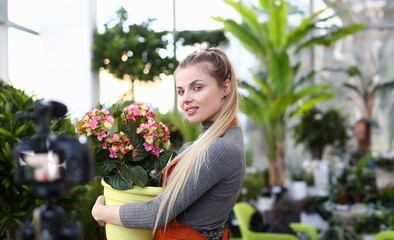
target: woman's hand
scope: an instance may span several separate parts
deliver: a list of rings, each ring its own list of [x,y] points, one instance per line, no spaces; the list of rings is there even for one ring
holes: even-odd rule
[[[105,197],[102,195],[100,195],[97,199],[92,209],[92,215],[94,219],[98,222],[100,226],[105,226],[105,221],[104,221],[100,218],[103,206],[104,208],[105,206]]]
[[[112,224],[114,225],[123,226],[122,222],[121,222],[119,214],[120,206],[106,206],[105,203],[105,197],[101,194],[97,199],[93,207],[91,212],[93,217],[101,226],[105,226],[106,223]]]

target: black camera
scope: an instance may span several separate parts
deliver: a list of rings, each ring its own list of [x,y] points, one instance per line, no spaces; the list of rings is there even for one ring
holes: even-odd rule
[[[66,194],[66,185],[86,183],[93,179],[93,156],[87,137],[82,137],[58,136],[50,131],[50,124],[53,119],[64,117],[67,112],[67,107],[61,103],[53,101],[39,101],[35,103],[36,114],[25,114],[18,116],[18,119],[25,118],[33,119],[37,121],[37,133],[33,138],[22,141],[16,145],[13,152],[16,162],[15,177],[15,181],[20,184],[26,184],[31,185],[31,190],[38,198],[43,199],[43,205],[34,211],[33,218],[34,226],[26,223],[22,228],[22,239],[28,239],[56,240],[59,239],[80,239],[79,229],[77,224],[68,226],[64,226],[64,211],[53,203],[54,197],[62,196]]]

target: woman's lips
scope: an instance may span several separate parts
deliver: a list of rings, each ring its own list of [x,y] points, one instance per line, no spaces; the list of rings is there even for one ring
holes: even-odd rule
[[[187,115],[192,115],[197,111],[198,107],[186,107],[184,111]]]

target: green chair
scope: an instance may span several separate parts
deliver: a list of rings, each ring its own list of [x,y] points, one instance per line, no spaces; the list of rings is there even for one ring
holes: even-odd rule
[[[239,223],[240,233],[241,231],[242,240],[300,240],[295,236],[290,234],[272,233],[257,232],[251,231],[249,227],[251,218],[255,210],[253,206],[248,203],[244,202],[239,202],[235,204],[233,209],[235,216]],[[296,232],[301,232],[305,233],[309,236],[310,240],[318,240],[318,235],[316,230],[311,226],[305,224],[297,223],[290,223],[290,227]]]
[[[386,231],[378,233],[375,237],[375,240],[394,240],[394,231]]]

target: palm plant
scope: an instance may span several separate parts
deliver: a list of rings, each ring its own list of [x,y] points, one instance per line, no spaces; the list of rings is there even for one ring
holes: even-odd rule
[[[231,33],[252,53],[260,60],[264,67],[255,73],[253,77],[255,84],[243,83],[248,93],[245,97],[245,101],[243,111],[253,120],[264,128],[264,136],[267,147],[267,157],[269,161],[270,185],[277,185],[282,186],[284,182],[285,164],[285,135],[288,120],[310,109],[316,104],[333,96],[328,85],[305,85],[307,81],[312,80],[316,73],[314,70],[299,78],[297,77],[301,62],[292,62],[291,56],[296,56],[304,49],[317,45],[323,45],[327,46],[340,39],[356,32],[363,28],[363,24],[358,24],[347,27],[335,29],[321,36],[311,37],[311,32],[316,28],[318,23],[326,21],[338,15],[336,13],[324,18],[320,16],[330,8],[321,10],[302,20],[301,24],[289,30],[288,21],[287,3],[283,0],[260,0],[259,5],[253,8],[232,0],[223,0],[234,8],[242,17],[243,23],[238,23],[231,19],[223,19],[217,16],[213,19],[223,22],[225,30]],[[267,20],[261,20],[261,14],[268,16]]]
[[[371,128],[373,120],[373,113],[375,104],[378,99],[385,96],[388,93],[394,90],[394,79],[389,79],[382,81],[378,81],[379,77],[379,73],[368,74],[364,73],[356,66],[351,66],[347,68],[327,68],[327,70],[332,71],[339,71],[346,72],[350,78],[351,82],[350,81],[343,83],[343,87],[349,91],[349,96],[349,97],[353,102],[359,109],[361,113],[361,118],[367,120],[363,122],[365,126],[364,136],[365,142],[364,146],[359,146],[359,149],[363,150],[363,152],[367,152],[370,148],[371,140]],[[351,93],[355,93],[352,96]]]

